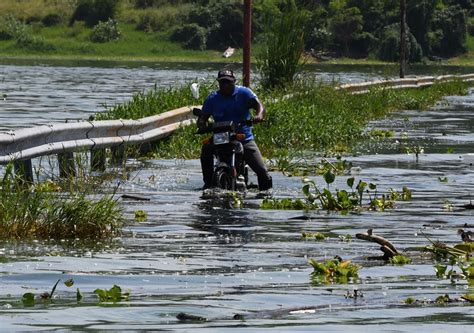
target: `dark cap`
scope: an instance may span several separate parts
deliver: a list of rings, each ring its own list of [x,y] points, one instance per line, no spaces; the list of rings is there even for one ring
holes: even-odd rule
[[[218,72],[217,80],[219,81],[224,80],[234,81],[236,80],[234,74],[232,70],[222,70]]]

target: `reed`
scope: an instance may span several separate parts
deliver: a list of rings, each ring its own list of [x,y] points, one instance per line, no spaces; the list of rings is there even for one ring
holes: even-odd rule
[[[113,193],[108,195],[93,195],[84,189],[72,192],[56,192],[58,188],[50,185],[45,187],[44,183],[25,186],[13,172],[13,166],[8,164],[0,184],[0,239],[101,239],[114,237],[120,234],[124,219]]]

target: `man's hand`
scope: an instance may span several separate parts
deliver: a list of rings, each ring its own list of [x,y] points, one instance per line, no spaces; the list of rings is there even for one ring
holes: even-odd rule
[[[257,113],[253,119],[253,122],[256,123],[260,123],[264,121],[264,112],[261,112]]]

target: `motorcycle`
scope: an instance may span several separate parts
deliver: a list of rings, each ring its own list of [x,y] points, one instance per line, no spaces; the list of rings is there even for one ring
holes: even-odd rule
[[[201,134],[212,133],[212,137],[203,144],[213,144],[215,161],[212,180],[212,187],[227,190],[244,192],[248,186],[248,167],[245,162],[243,157],[244,149],[241,141],[245,139],[245,135],[236,131],[240,126],[244,125],[253,126],[253,120],[248,120],[242,122],[236,123],[232,121],[227,121],[211,123],[204,127],[198,128],[197,134]],[[192,113],[198,117],[202,115],[202,110],[195,108]]]

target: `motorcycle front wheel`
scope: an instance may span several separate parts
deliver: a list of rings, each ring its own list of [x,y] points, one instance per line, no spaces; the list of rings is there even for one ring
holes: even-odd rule
[[[213,177],[213,186],[216,187],[226,190],[230,190],[234,191],[235,189],[235,179],[231,176],[230,171],[225,168],[219,168],[215,170]]]

